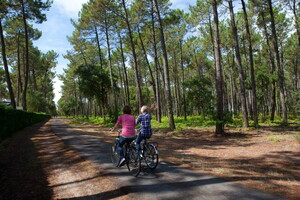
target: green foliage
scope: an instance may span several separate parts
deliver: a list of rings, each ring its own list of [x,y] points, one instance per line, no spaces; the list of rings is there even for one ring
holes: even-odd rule
[[[195,108],[201,112],[204,116],[212,112],[213,108],[212,101],[214,98],[212,94],[212,87],[211,82],[208,78],[196,76],[191,79],[187,81],[185,81],[184,86],[186,88],[186,92],[188,103],[189,104],[191,108]]]
[[[5,72],[1,67],[0,70],[0,100],[2,99],[6,99],[8,97],[8,93],[5,78]]]
[[[60,116],[61,115],[65,115],[69,116],[74,115],[76,114],[76,110],[80,109],[79,108],[79,104],[76,100],[75,97],[71,96],[63,96],[59,99],[58,104],[58,108]]]
[[[0,142],[2,141],[9,136],[14,132],[28,126],[42,121],[51,118],[51,116],[46,114],[29,112],[18,110],[16,110],[6,106],[0,105],[0,117],[1,115],[0,122]]]
[[[187,116],[187,120],[185,122],[184,117],[176,117],[174,118],[175,122],[177,128],[175,129],[179,130],[191,128],[204,127],[210,127],[215,125],[215,121],[212,119],[206,117],[206,118],[202,116]],[[162,129],[168,129],[169,126],[167,117],[163,117],[161,123],[159,123],[155,120],[152,120],[152,128],[161,130]]]
[[[216,123],[215,117],[193,116],[188,116],[186,121],[183,116],[179,116],[174,118],[176,126],[176,130],[181,131],[185,129],[202,128],[206,127],[207,128],[214,127]],[[91,117],[87,118],[86,116],[73,116],[72,119],[78,120],[84,122],[92,123],[107,127],[111,127],[115,125],[115,120],[111,117],[107,116],[105,119],[99,116],[95,117]],[[240,115],[232,119],[232,113],[227,112],[229,113],[225,113],[224,119],[224,123],[228,127],[241,128],[243,125],[242,116]],[[155,120],[155,116],[153,114],[151,124],[153,129],[162,131],[169,130],[169,122],[168,117],[162,117],[161,123]],[[281,124],[281,118],[277,116],[274,121],[270,121],[268,115],[262,125],[268,125]],[[254,127],[254,121],[250,120],[249,125],[250,127]],[[300,120],[299,119],[291,120],[289,121],[296,123]],[[295,136],[296,138],[300,138],[300,136]]]
[[[46,112],[45,108],[46,108],[46,101],[43,97],[41,92],[35,91],[30,90],[27,96],[27,101],[28,105],[27,107],[28,111],[32,112],[35,111]]]
[[[112,90],[110,83],[110,79],[109,75],[107,71],[103,70],[98,66],[94,65],[81,65],[75,70],[75,74],[77,74],[79,78],[78,82],[79,86],[79,89],[86,98],[96,98],[99,104],[100,103],[106,103],[106,99],[108,94],[108,91]],[[115,88],[117,88],[116,85]]]
[[[105,124],[104,119],[89,117],[93,114],[104,116],[108,122],[113,120],[114,109],[107,109],[113,107],[111,91],[105,92],[99,92],[99,73],[93,66],[98,65],[104,69],[111,69],[114,76],[114,83],[121,88],[113,94],[118,96],[116,104],[119,109],[124,104],[132,105],[133,113],[138,113],[137,104],[138,98],[133,56],[130,41],[129,32],[126,26],[124,12],[121,1],[90,1],[85,4],[80,13],[78,21],[72,20],[75,30],[68,40],[74,48],[64,56],[71,62],[63,78],[64,83],[62,97],[59,104],[64,113],[70,115],[85,115],[98,123]],[[178,9],[174,10],[170,9],[168,0],[160,0],[158,3],[161,11],[167,50],[170,85],[175,114],[181,116],[185,114],[192,116],[201,115],[199,119],[192,117],[191,121],[182,122],[180,117],[175,119],[178,129],[201,126],[214,126],[216,119],[216,105],[215,62],[213,41],[214,37],[214,19],[211,1],[207,0],[200,0],[196,2],[196,6],[190,6],[188,14]],[[127,1],[127,9],[132,28],[132,34],[136,52],[140,85],[144,104],[151,105],[156,104],[153,89],[154,84],[150,72],[155,80],[158,76],[162,114],[166,115],[166,97],[164,89],[163,71],[161,69],[163,64],[158,24],[155,14],[152,28],[152,2],[144,0]],[[273,123],[269,120],[273,85],[275,85],[276,108],[277,112],[281,112],[279,96],[279,81],[273,49],[273,34],[271,30],[270,16],[267,4],[263,1],[248,1],[246,7],[250,29],[254,63],[254,72],[256,84],[257,108],[262,123]],[[224,118],[218,121],[230,126],[242,127],[241,98],[239,74],[235,61],[235,52],[229,13],[226,5],[218,1],[220,38],[224,83]],[[288,9],[279,4],[274,4],[274,18],[276,22],[277,39],[281,54],[284,70],[289,117],[296,117],[300,113],[299,72],[299,46],[293,20],[290,14],[286,14]],[[249,43],[247,39],[243,9],[239,8],[236,11],[236,22],[245,81],[247,104],[252,104],[251,95],[253,87],[250,66]],[[165,128],[169,125],[166,117],[161,124],[152,123],[158,127]],[[158,55],[158,72],[155,68],[154,55]],[[253,121],[249,120],[249,124],[253,127]],[[153,51],[155,43],[157,52]],[[109,87],[110,80],[105,81]],[[146,63],[146,57],[150,63]]]
[[[97,124],[103,126],[109,127],[113,127],[115,125],[115,121],[112,121],[113,118],[107,118],[105,119],[101,117],[91,117],[87,118],[84,116],[76,116],[71,118],[73,118],[73,119],[81,121],[86,122]]]
[[[275,143],[276,143],[281,141],[280,137],[272,136],[268,136],[267,139]]]

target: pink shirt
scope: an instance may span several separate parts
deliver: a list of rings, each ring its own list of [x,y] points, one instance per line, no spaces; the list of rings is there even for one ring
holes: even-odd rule
[[[135,136],[135,117],[131,115],[127,114],[122,114],[124,115],[121,115],[118,119],[116,123],[116,127],[117,126],[120,124],[122,124],[122,131],[121,136],[127,137],[131,137]]]

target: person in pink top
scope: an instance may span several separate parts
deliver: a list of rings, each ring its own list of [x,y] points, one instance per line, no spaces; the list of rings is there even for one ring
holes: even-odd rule
[[[119,117],[115,125],[111,130],[112,131],[114,131],[121,123],[122,125],[122,130],[121,135],[119,139],[118,152],[120,160],[119,158],[118,168],[124,164],[125,160],[123,149],[123,145],[126,143],[129,143],[134,140],[135,134],[135,124],[136,126],[135,118],[132,114],[131,116],[131,108],[128,106],[124,106],[123,111],[123,115],[119,116]]]

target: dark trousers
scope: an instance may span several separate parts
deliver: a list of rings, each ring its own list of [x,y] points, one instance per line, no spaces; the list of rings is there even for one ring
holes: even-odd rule
[[[149,138],[149,137],[142,136],[141,133],[139,133],[136,139],[136,150],[137,148],[139,155],[141,152],[141,144],[140,146],[141,141],[142,141]]]
[[[123,148],[124,144],[127,144],[125,143],[129,144],[135,139],[133,138],[128,138],[121,136],[120,135],[118,147],[117,149],[120,159],[124,158],[124,153]]]

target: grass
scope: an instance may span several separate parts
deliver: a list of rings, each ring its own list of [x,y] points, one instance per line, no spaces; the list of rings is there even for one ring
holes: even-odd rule
[[[275,142],[279,142],[282,140],[280,138],[274,135],[272,136],[268,136],[267,139],[271,141],[277,143]]]
[[[200,127],[211,127],[215,125],[215,121],[212,121],[214,120],[207,118],[202,117],[204,116],[187,116],[187,120],[185,122],[184,117],[174,117],[176,128],[177,131],[181,131],[184,129]],[[151,122],[154,129],[164,129],[168,130],[169,128],[169,122],[167,117],[162,117],[161,122],[162,123],[157,122],[156,120],[152,120]],[[153,115],[153,119],[155,119],[155,118]]]
[[[276,116],[272,122],[272,119],[271,121],[269,116],[263,116],[265,117],[260,117],[260,119],[259,124],[262,125],[275,125],[284,126],[282,122],[282,118],[281,118],[278,116]],[[288,119],[288,123],[293,124],[298,124],[300,120],[300,118],[298,117],[296,118],[292,118]]]
[[[88,118],[84,116],[75,116],[77,117],[72,117],[70,118],[74,119],[84,122],[92,123],[107,127],[113,127],[114,125],[114,124],[111,120],[107,118],[105,121],[104,118],[100,117],[90,117]],[[77,122],[72,122],[75,123]]]
[[[185,122],[184,117],[176,117],[174,118],[176,126],[176,130],[180,131],[184,129],[190,128],[201,127],[211,127],[215,125],[215,121],[211,119],[202,117],[203,116],[188,116],[186,121]],[[91,117],[87,118],[83,116],[77,116],[75,117],[70,117],[72,118],[80,121],[98,124],[102,126],[111,127],[116,123],[112,122],[108,117],[106,121],[103,118],[99,117]],[[169,130],[169,122],[167,117],[162,117],[161,122],[162,123],[160,123],[155,120],[155,116],[152,116],[152,122],[151,120],[152,128],[156,129],[165,130]]]
[[[175,131],[183,131],[184,129],[197,128],[206,128],[215,126],[215,120],[210,117],[196,116],[187,116],[187,120],[184,120],[184,117],[181,116],[177,117],[175,116],[174,118],[176,129]],[[113,127],[115,123],[111,118],[107,117],[105,120],[101,117],[91,117],[87,118],[84,116],[78,116],[74,117],[70,117],[83,122],[92,123],[107,127]],[[167,132],[169,131],[169,122],[168,117],[161,117],[161,123],[155,120],[155,115],[152,115],[152,119],[151,124],[153,129],[159,129],[160,131]],[[273,121],[269,120],[269,116],[260,116],[260,120],[259,125],[262,126],[271,126],[278,125],[283,128],[281,118],[277,116],[275,118]],[[226,122],[226,127],[235,128],[242,128],[243,123],[242,120],[242,116],[240,115],[235,118],[227,117]],[[288,119],[289,123],[298,124],[300,119],[294,118],[296,119]],[[249,130],[254,128],[254,120],[249,120]],[[296,136],[297,142],[298,140],[300,144],[300,136]],[[269,139],[274,140],[275,139]]]
[[[300,134],[296,135],[294,135],[294,137],[299,144],[300,144]]]

